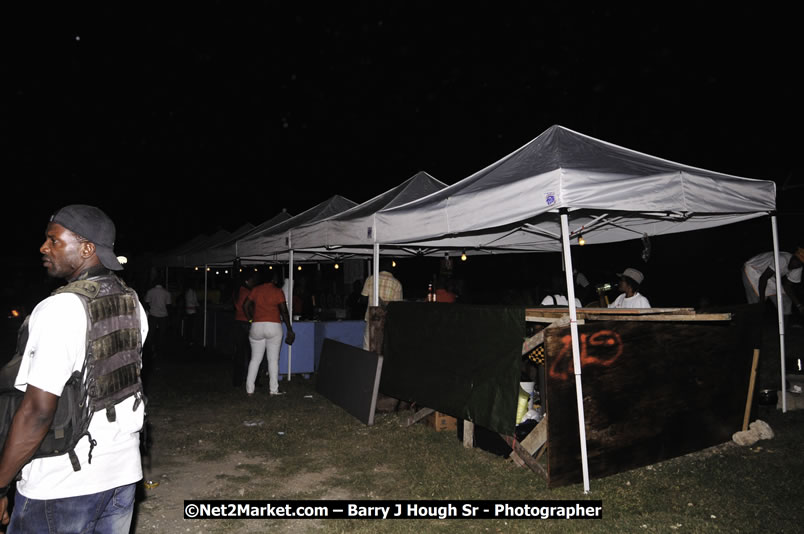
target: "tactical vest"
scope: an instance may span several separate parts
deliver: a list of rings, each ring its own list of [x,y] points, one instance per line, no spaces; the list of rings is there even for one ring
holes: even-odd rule
[[[74,450],[81,438],[87,435],[90,445],[88,460],[91,464],[91,454],[96,442],[89,433],[89,425],[95,412],[105,409],[108,422],[116,421],[116,404],[131,396],[136,396],[134,411],[144,399],[140,378],[142,345],[140,323],[139,303],[136,293],[113,274],[103,274],[74,281],[56,290],[52,294],[75,293],[82,303],[87,316],[86,354],[82,370],[73,372],[65,386],[49,431],[33,458],[49,457],[68,454],[74,470],[78,471],[81,467]],[[15,357],[7,366],[20,359]],[[23,346],[17,353],[22,354]]]

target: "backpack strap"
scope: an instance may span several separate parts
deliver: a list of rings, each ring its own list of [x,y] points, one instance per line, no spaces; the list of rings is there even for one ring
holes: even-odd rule
[[[89,299],[93,299],[98,295],[101,286],[98,282],[90,280],[76,280],[59,288],[52,292],[52,295],[55,295],[65,293],[75,293],[83,296]]]

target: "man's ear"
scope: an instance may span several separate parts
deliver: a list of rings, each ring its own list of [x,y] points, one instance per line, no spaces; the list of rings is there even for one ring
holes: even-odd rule
[[[91,242],[87,241],[82,243],[80,252],[82,257],[83,258],[87,259],[95,255],[96,251],[95,244]]]

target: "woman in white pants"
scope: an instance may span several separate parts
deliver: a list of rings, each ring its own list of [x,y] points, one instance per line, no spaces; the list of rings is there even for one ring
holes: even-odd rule
[[[278,366],[283,334],[283,329],[281,323],[267,322],[252,322],[249,334],[249,340],[251,347],[251,359],[248,367],[246,385],[247,394],[254,394],[256,378],[264,354],[267,358],[269,378],[269,389],[271,395],[280,394],[278,387]]]
[[[267,357],[269,376],[269,385],[270,395],[280,395],[284,393],[278,390],[278,364],[283,332],[281,323],[284,322],[287,328],[287,336],[285,340],[288,345],[292,344],[295,338],[283,292],[271,282],[256,286],[252,289],[245,301],[243,308],[247,317],[251,322],[249,334],[249,340],[251,347],[251,356],[246,379],[246,391],[248,395],[253,395],[255,388],[255,381],[263,355]]]

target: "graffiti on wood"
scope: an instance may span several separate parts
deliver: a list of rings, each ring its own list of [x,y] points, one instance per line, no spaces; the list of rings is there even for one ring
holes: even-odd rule
[[[580,360],[582,367],[594,365],[605,367],[611,367],[623,353],[624,346],[620,334],[612,330],[605,329],[592,333],[584,333],[579,335]],[[560,338],[558,351],[550,358],[548,372],[551,378],[558,380],[565,380],[574,374],[572,351],[572,336],[568,334]]]

